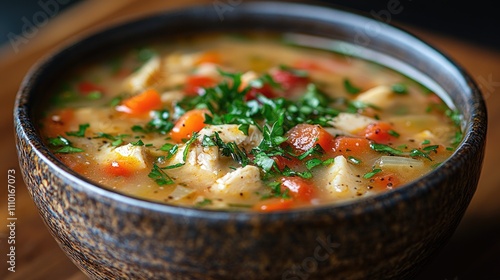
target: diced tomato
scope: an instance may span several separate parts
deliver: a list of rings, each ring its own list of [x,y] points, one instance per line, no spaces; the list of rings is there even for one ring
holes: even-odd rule
[[[378,143],[382,143],[385,144],[390,142],[394,140],[396,138],[390,133],[393,128],[389,123],[383,122],[376,122],[378,123],[373,123],[368,125],[365,130],[364,132],[364,136],[368,139],[372,140]]]
[[[200,94],[200,91],[204,88],[215,86],[217,82],[214,78],[207,76],[191,76],[187,78],[186,83],[184,89],[185,93],[192,96]]]
[[[123,101],[121,105],[117,107],[117,110],[134,116],[140,116],[150,112],[152,110],[159,109],[161,106],[161,99],[160,95],[156,90],[152,89],[148,89],[141,93],[129,98]]]
[[[334,137],[330,134],[323,128],[319,125],[303,124],[298,124],[287,132],[285,136],[289,139],[286,142],[294,148],[297,153],[302,153],[312,148],[318,143],[324,151],[328,152],[332,150],[334,143]]]
[[[275,156],[271,157],[273,158],[277,165],[279,170],[282,171],[287,166],[292,169],[293,169],[296,167],[301,165],[302,163],[300,160],[295,157],[289,156],[290,157],[280,156]]]
[[[369,186],[373,187],[374,189],[379,190],[391,189],[397,187],[401,184],[400,180],[395,174],[382,172],[375,175],[371,178],[367,180],[369,180]]]
[[[249,89],[245,96],[245,101],[253,100],[257,98],[258,95],[262,95],[268,98],[275,98],[276,96],[273,90],[272,86],[268,85],[269,84],[265,84],[260,88],[253,87]]]
[[[77,88],[80,93],[85,95],[95,91],[101,92],[101,93],[105,92],[104,88],[100,86],[93,83],[86,81],[82,81],[84,82],[79,83],[77,87]]]
[[[254,206],[254,209],[259,211],[266,212],[285,210],[291,209],[293,205],[293,200],[291,199],[279,198],[272,198],[261,201]]]
[[[274,81],[280,84],[282,88],[285,92],[289,92],[291,90],[301,87],[305,87],[309,81],[309,78],[307,77],[300,76],[296,75],[289,71],[283,70],[278,70],[274,72],[271,75]]]
[[[195,65],[198,65],[204,63],[209,63],[220,64],[221,62],[221,55],[218,53],[213,51],[209,51],[204,53],[195,61]]]
[[[337,153],[345,155],[359,156],[371,151],[370,144],[369,140],[362,138],[342,136],[335,138],[334,143],[334,149]]]
[[[289,194],[292,198],[297,199],[301,201],[310,201],[314,197],[315,191],[315,187],[312,182],[306,179],[299,177],[284,177],[281,179],[282,185],[282,191],[289,190]]]
[[[177,142],[181,142],[184,139],[189,139],[195,131],[197,132],[204,128],[205,115],[209,111],[205,109],[195,109],[187,112],[178,119],[175,124],[170,133],[171,139]]]
[[[104,171],[108,174],[113,176],[117,176],[128,177],[133,174],[133,169],[125,162],[121,162],[113,161],[106,165],[105,166]]]

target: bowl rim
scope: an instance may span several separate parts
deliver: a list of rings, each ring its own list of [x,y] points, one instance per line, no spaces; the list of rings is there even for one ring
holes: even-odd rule
[[[434,56],[438,57],[451,69],[457,72],[458,76],[476,105],[471,111],[470,122],[463,129],[463,139],[449,159],[433,170],[416,180],[398,188],[371,196],[344,201],[335,202],[331,204],[275,212],[243,211],[223,209],[207,209],[167,204],[137,197],[119,192],[98,183],[94,182],[75,172],[61,162],[46,146],[37,133],[29,108],[28,97],[33,94],[31,88],[38,82],[38,77],[46,68],[49,63],[69,52],[80,44],[84,45],[99,36],[111,34],[117,30],[142,24],[148,21],[159,20],[177,13],[202,10],[209,7],[213,8],[211,4],[195,5],[166,11],[162,11],[123,22],[116,23],[87,35],[77,36],[70,38],[69,42],[47,54],[33,65],[25,76],[16,97],[14,109],[14,120],[16,127],[16,139],[22,137],[27,143],[44,162],[70,182],[72,186],[80,191],[94,195],[109,202],[121,203],[125,207],[134,207],[141,210],[192,217],[208,218],[214,220],[225,220],[229,219],[248,220],[255,218],[270,220],[299,219],[316,213],[328,211],[332,213],[339,212],[358,215],[359,209],[366,213],[382,207],[393,207],[405,199],[421,196],[429,192],[443,181],[445,177],[437,175],[443,170],[447,169],[452,173],[459,168],[454,162],[462,162],[473,153],[466,149],[473,145],[478,138],[484,147],[487,123],[486,106],[481,92],[474,80],[462,66],[432,45],[411,33],[391,23],[382,22],[369,17],[366,13],[353,11],[332,5],[324,5],[316,3],[309,4],[282,1],[278,2],[269,1],[241,3],[236,10],[240,13],[263,13],[278,14],[289,17],[302,17],[312,20],[327,20],[329,16],[336,15],[348,19],[351,24],[355,20],[363,20],[367,22],[375,22],[402,40],[416,44]],[[474,125],[480,126],[474,129]]]

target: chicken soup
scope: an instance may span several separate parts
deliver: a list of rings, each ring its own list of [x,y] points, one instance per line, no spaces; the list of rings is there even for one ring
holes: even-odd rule
[[[448,158],[462,138],[460,127],[461,116],[434,93],[412,79],[384,66],[326,50],[301,47],[277,35],[261,34],[206,34],[165,42],[152,42],[112,53],[83,65],[75,65],[55,88],[40,125],[42,135],[56,156],[74,171],[103,186],[132,196],[162,203],[201,208],[249,211],[274,211],[316,206],[366,197],[400,187],[426,174]]]

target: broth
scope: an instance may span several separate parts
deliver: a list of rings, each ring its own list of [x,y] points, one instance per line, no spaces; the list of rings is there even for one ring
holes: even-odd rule
[[[168,204],[215,209],[273,211],[316,206],[364,197],[397,188],[426,174],[450,156],[461,139],[460,114],[450,108],[437,95],[413,80],[389,68],[363,60],[320,49],[305,48],[283,41],[278,34],[205,34],[169,42],[151,42],[75,68],[56,87],[40,123],[42,135],[56,156],[76,172],[104,186],[132,196]]]

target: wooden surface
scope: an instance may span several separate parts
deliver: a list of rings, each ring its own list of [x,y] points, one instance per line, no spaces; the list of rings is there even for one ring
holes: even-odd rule
[[[88,0],[53,18],[44,26],[25,44],[21,45],[17,54],[9,44],[0,49],[0,75],[1,79],[0,96],[0,129],[2,136],[0,140],[0,178],[4,178],[0,192],[0,279],[70,279],[74,280],[87,278],[69,260],[62,252],[45,227],[34,206],[22,181],[18,166],[13,133],[12,108],[16,92],[25,73],[37,59],[65,40],[71,39],[74,34],[82,35],[110,24],[165,9],[208,1],[166,1],[148,0],[108,1]],[[437,34],[429,30],[422,30],[408,26],[402,26],[438,48],[462,65],[476,80],[482,89],[487,103],[489,119],[488,143],[482,175],[477,191],[459,227],[449,243],[435,258],[418,279],[500,279],[500,207],[499,198],[500,176],[496,175],[495,160],[500,158],[500,150],[495,147],[500,141],[500,130],[498,126],[500,119],[500,51],[494,50],[442,34]],[[15,274],[7,270],[8,239],[9,235],[7,205],[7,178],[8,170],[15,170],[16,180],[16,229],[15,233],[16,247],[16,261]]]

